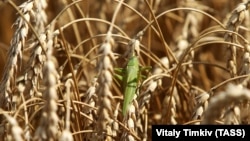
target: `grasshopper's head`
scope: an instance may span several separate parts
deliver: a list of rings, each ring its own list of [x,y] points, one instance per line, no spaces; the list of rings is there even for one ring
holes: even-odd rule
[[[128,56],[129,58],[135,56],[139,56],[140,50],[140,42],[144,33],[145,32],[141,31],[135,36],[136,37],[132,39],[128,44],[128,45],[130,48],[127,52],[125,56]]]
[[[134,56],[139,56],[140,50],[140,41],[136,39],[132,39],[130,43],[129,42],[129,46],[131,46],[127,52],[126,51],[125,56],[128,56],[126,57],[130,58]]]
[[[140,50],[140,41],[139,40],[135,40],[134,44],[132,46],[133,52],[133,56],[139,56]]]

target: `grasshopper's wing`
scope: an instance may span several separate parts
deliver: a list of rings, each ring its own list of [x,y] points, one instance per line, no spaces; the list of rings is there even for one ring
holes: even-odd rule
[[[138,83],[139,65],[139,61],[137,57],[135,56],[134,56],[130,58],[126,68],[125,74],[124,89],[124,96],[123,111],[122,109],[123,115],[126,115],[128,109],[130,105],[133,100],[134,96],[135,96]]]

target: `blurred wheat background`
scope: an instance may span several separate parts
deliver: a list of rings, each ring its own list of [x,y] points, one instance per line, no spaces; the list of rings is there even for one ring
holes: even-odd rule
[[[0,140],[28,141],[35,140],[39,141],[56,140],[64,141],[129,140],[151,140],[151,125],[166,124],[164,125],[189,124],[250,124],[250,118],[250,82],[249,78],[250,66],[250,18],[249,7],[250,1],[245,0],[109,0],[4,0],[0,2],[0,100]],[[142,72],[135,96],[126,116],[122,114],[122,109],[124,97],[123,84],[120,80],[115,79],[115,68],[125,68],[128,60],[126,53],[135,43],[139,43],[140,51],[139,59],[141,67],[152,67],[148,72]],[[140,41],[135,36],[143,32]]]

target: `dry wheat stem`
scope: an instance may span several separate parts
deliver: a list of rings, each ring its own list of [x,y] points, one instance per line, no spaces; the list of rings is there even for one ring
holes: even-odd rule
[[[175,53],[177,59],[180,59],[181,56],[185,51],[188,47],[190,42],[193,42],[188,39],[192,39],[195,38],[198,36],[198,32],[199,30],[197,25],[198,25],[201,20],[203,15],[200,15],[192,11],[191,11],[187,13],[187,18],[186,16],[185,22],[183,26],[182,33],[177,39],[177,50]],[[191,63],[188,65],[182,70],[184,74],[183,76],[187,76],[186,78],[184,77],[183,78],[184,84],[186,80],[187,81],[186,83],[190,84],[192,80],[192,73],[191,71],[193,67],[192,62],[193,57],[194,59],[194,52],[192,49],[186,57],[186,62],[187,62]]]
[[[144,2],[145,2],[147,6],[150,11],[150,13],[152,16],[154,20],[154,21],[156,24],[160,37],[160,39],[163,44],[165,48],[165,52],[166,52],[168,58],[170,58],[174,60],[174,62],[178,62],[178,61],[171,50],[170,49],[170,48],[163,36],[162,30],[161,29],[157,20],[157,18],[153,12],[153,11],[150,5],[147,0],[144,0]],[[145,31],[145,30],[146,29],[142,30]]]

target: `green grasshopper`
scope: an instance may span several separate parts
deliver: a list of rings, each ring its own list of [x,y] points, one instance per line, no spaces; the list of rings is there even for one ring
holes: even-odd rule
[[[124,116],[125,116],[128,109],[130,105],[133,100],[136,93],[137,87],[139,81],[139,77],[138,77],[140,72],[138,56],[136,54],[135,56],[135,51],[133,51],[132,55],[129,59],[127,65],[125,69],[124,79],[124,99],[122,112]]]
[[[129,59],[128,61],[125,69],[123,69],[123,76],[122,81],[123,79],[124,98],[123,107],[122,112],[124,117],[126,115],[127,111],[133,100],[136,95],[139,81],[140,75],[140,71],[141,71],[140,67],[139,58],[139,48],[140,44],[139,39],[140,38],[142,34],[140,32],[136,37],[136,38],[131,41],[132,42],[128,45],[132,47],[131,48],[129,51]]]

